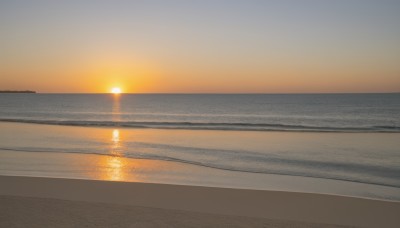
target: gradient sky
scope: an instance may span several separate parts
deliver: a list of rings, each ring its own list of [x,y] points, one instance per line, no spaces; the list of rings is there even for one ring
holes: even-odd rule
[[[40,92],[108,92],[112,86],[120,86],[124,92],[143,93],[265,93],[363,92],[400,92],[400,1],[337,0],[327,1],[323,0],[263,1],[259,0],[193,1],[188,0],[174,1],[163,0],[157,1],[94,1],[77,0],[59,1],[55,0],[39,1],[0,0],[0,89],[24,90],[28,89]]]

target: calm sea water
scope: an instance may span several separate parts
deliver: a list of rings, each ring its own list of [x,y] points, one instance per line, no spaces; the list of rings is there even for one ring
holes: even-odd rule
[[[0,150],[15,151],[65,153],[81,153],[118,156],[172,161],[226,170],[254,173],[277,174],[323,178],[389,186],[400,188],[400,94],[340,94],[318,95],[125,95],[116,96],[107,94],[92,95],[84,94],[0,94],[0,121],[60,125],[84,126],[89,128],[110,127],[113,135],[113,140],[108,141],[94,134],[81,134],[77,131],[59,131],[37,134],[27,131],[11,132],[0,137]],[[185,133],[173,139],[169,136],[140,137],[129,132],[143,128],[186,129]],[[286,132],[287,134],[275,136],[274,132]],[[200,135],[200,130],[207,130],[205,135]],[[119,140],[120,134],[124,134],[124,140]],[[120,141],[117,148],[112,144]]]
[[[0,121],[8,121],[66,125],[162,128],[234,130],[285,131],[376,132],[400,132],[400,94],[348,94],[302,95],[161,95],[127,95],[115,96],[107,94],[98,95],[68,94],[0,94]]]

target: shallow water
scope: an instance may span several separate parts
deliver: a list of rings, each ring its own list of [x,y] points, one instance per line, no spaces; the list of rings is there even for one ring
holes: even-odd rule
[[[125,129],[59,126],[7,123],[0,123],[1,128],[0,149],[8,151],[86,154],[169,161],[219,169],[252,173],[277,174],[332,179],[396,187],[400,188],[400,134],[386,133],[310,133],[288,132],[254,132],[232,131],[212,131],[137,129]]]

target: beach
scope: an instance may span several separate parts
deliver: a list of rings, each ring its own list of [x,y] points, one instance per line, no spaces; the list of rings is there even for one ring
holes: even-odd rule
[[[397,227],[400,221],[397,215],[400,210],[399,188],[327,179],[238,172],[216,169],[171,161],[126,158],[117,156],[91,154],[13,151],[0,150],[0,165],[1,177],[0,202],[1,208],[0,227],[125,227],[302,227]],[[59,127],[21,124],[11,124],[15,128],[50,130],[54,128],[60,131]],[[113,130],[97,128],[96,132],[108,132]]]
[[[397,120],[396,110],[391,108],[390,102],[397,104],[396,96],[389,95],[303,95],[299,96],[277,95],[125,95],[117,97],[105,95],[54,95],[38,94],[38,96],[19,95],[14,97],[1,96],[0,125],[0,227],[252,227],[399,227],[398,213],[400,209],[399,155],[400,139],[399,128],[389,125]],[[376,101],[374,107],[367,103],[356,106],[363,98]],[[335,115],[331,113],[337,106],[344,109]],[[247,108],[236,110],[238,100]],[[363,110],[360,118],[354,118],[354,113]],[[390,104],[382,106],[380,100],[388,100]],[[292,115],[298,108],[303,114]],[[384,116],[376,110],[386,110]],[[302,101],[301,107],[292,105]],[[250,110],[258,110],[253,115]]]
[[[75,223],[82,225],[106,227],[114,222],[119,227],[128,227],[137,222],[139,227],[154,227],[165,224],[171,227],[175,224],[185,226],[200,227],[209,225],[213,227],[235,225],[239,227],[262,227],[266,225],[273,227],[331,227],[324,224],[361,227],[398,227],[400,220],[398,216],[400,209],[400,203],[396,202],[317,194],[270,191],[264,191],[158,184],[118,182],[53,178],[19,177],[1,176],[0,181],[2,185],[0,192],[2,209],[5,213],[1,220],[2,226],[13,224],[17,227],[27,225],[34,220],[36,228],[45,223],[50,228],[52,223],[47,221],[57,222],[60,227],[66,227]],[[121,219],[122,215],[133,216]],[[43,208],[51,213],[43,213]],[[138,210],[142,216],[135,215]]]
[[[397,166],[398,152],[394,149],[400,145],[399,135],[390,133],[315,133],[281,132],[259,132],[192,130],[110,128],[48,125],[0,122],[0,175],[102,180],[115,181],[171,184],[246,189],[315,193],[400,201],[400,194]],[[387,151],[386,156],[393,159],[376,159],[375,151]],[[378,161],[383,168],[376,168]]]

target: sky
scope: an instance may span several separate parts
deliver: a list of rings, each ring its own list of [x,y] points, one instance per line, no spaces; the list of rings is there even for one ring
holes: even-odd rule
[[[97,0],[41,1],[0,0],[0,90],[33,90],[46,93],[107,93],[114,87],[121,87],[123,92],[132,93],[313,93],[400,92],[400,1],[378,0],[292,0],[266,1],[256,0],[172,0],[148,1]]]

